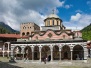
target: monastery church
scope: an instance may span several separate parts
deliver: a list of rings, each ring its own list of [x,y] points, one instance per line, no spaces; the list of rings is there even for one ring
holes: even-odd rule
[[[27,58],[29,60],[35,61],[34,60],[42,61],[45,56],[50,62],[56,60],[60,60],[58,61],[63,60],[87,60],[88,52],[87,45],[87,41],[82,39],[82,33],[79,31],[73,31],[70,29],[65,29],[67,28],[63,25],[62,21],[59,16],[54,13],[53,13],[46,17],[48,18],[44,19],[44,23],[45,25],[40,27],[43,29],[41,31],[40,28],[37,24],[30,22],[26,23],[22,23],[20,26],[20,34],[16,41],[12,41],[10,42],[11,46],[10,45],[11,50],[9,55],[12,57],[13,57],[18,60],[22,60]]]

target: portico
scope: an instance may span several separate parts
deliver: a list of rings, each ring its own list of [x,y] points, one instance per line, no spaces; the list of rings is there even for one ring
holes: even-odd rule
[[[15,57],[17,58],[16,59],[18,58],[16,57],[20,58],[19,57],[23,59],[24,59],[28,58],[26,59],[30,60],[34,61],[32,60],[37,60],[42,61],[43,58],[46,57],[49,59],[51,60],[49,61],[60,60],[58,61],[63,60],[87,60],[88,51],[87,50],[86,46],[86,42],[85,40],[81,41],[83,40],[74,40],[70,42],[71,41],[62,41],[58,40],[60,41],[41,41],[39,42],[40,41],[25,42],[20,43],[22,42],[11,42],[11,56]],[[16,56],[18,57],[14,56],[16,55],[16,51],[18,55],[19,53],[20,55],[21,56]]]

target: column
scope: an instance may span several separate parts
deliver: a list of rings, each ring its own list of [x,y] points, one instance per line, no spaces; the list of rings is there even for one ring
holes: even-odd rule
[[[24,60],[24,55],[25,51],[24,53],[24,47],[22,47],[22,53],[23,55],[22,60]]]
[[[32,52],[32,62],[34,59],[34,52]]]
[[[41,60],[41,47],[39,47],[40,57],[40,62]]]
[[[51,48],[51,61],[53,61],[53,48]]]
[[[91,57],[91,47],[90,49],[90,59]]]
[[[32,48],[32,62],[34,59],[34,47],[30,47]]]
[[[9,48],[9,41],[8,44],[8,58],[9,56],[9,51],[10,53]]]
[[[3,56],[4,58],[5,46],[5,45],[3,45]]]
[[[11,57],[13,58],[14,57],[13,50],[15,48],[11,47]]]
[[[87,60],[88,52],[87,48],[85,46],[84,51],[84,60]]]
[[[59,50],[60,58],[60,62],[61,60],[61,50]]]
[[[71,62],[72,60],[73,52],[72,54],[73,51],[71,49]]]

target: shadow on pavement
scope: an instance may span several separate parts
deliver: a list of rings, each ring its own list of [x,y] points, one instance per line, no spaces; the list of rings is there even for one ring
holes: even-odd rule
[[[0,60],[0,68],[22,68],[24,67],[13,66],[15,65],[10,65],[10,63],[8,62],[1,62]],[[13,64],[13,63],[12,62],[12,64]]]

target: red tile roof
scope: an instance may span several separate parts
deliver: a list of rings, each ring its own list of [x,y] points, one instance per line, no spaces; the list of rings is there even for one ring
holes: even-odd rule
[[[19,38],[21,36],[18,34],[0,34],[0,37],[9,38]]]
[[[0,34],[0,37],[5,38],[18,38],[16,39],[21,38],[28,38],[28,36],[24,36],[20,37],[20,34]]]

